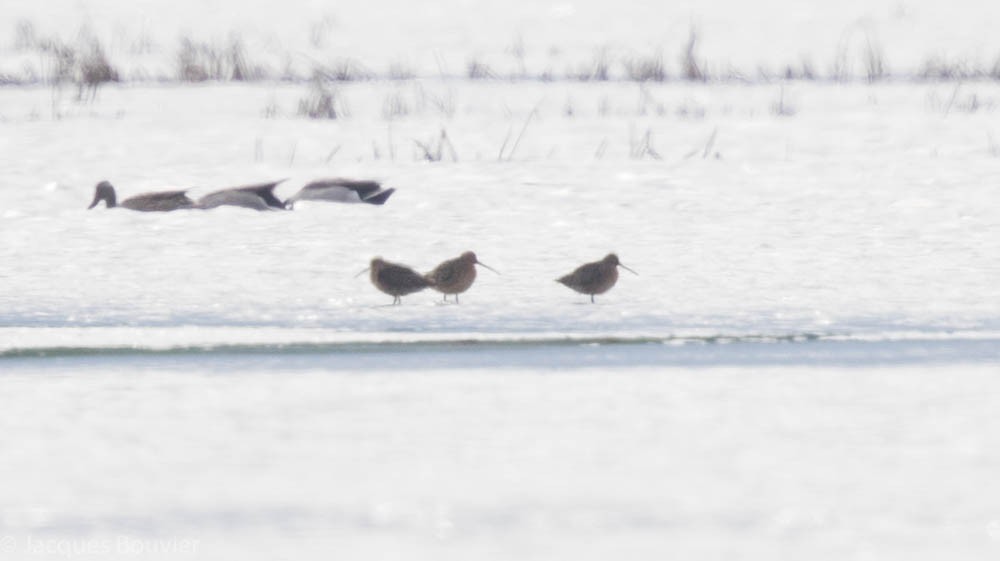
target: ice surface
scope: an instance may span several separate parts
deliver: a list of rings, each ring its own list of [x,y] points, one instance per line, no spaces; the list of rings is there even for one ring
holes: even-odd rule
[[[126,546],[167,548],[141,558],[277,559],[281,558],[566,559],[993,559],[998,547],[995,404],[1000,324],[1000,183],[996,84],[746,85],[521,83],[424,80],[343,85],[337,90],[349,114],[332,122],[294,117],[304,85],[121,86],[105,88],[94,105],[77,105],[45,88],[0,89],[0,527],[0,553],[23,558],[85,558],[136,558]],[[86,209],[95,183],[107,178],[126,196],[160,188],[191,187],[194,197],[224,187],[289,177],[278,192],[286,197],[309,180],[333,176],[375,178],[398,190],[385,206],[303,203],[293,212],[258,213],[238,208],[156,214]],[[426,270],[469,249],[503,274],[483,271],[460,305],[442,305],[434,292],[409,295],[395,308],[358,273],[376,254]],[[636,270],[594,305],[552,279],[611,251]],[[445,128],[459,161],[422,162],[414,141],[433,142]],[[661,160],[629,157],[647,135]],[[590,12],[575,3],[546,7],[561,18]],[[384,107],[400,99],[408,112],[390,116]],[[536,109],[513,155],[511,142]]]
[[[996,365],[912,365],[888,367],[740,366],[705,368],[632,367],[560,370],[534,368],[329,371],[318,357],[310,368],[233,368],[224,361],[175,362],[120,359],[65,364],[60,372],[17,361],[3,363],[4,406],[0,411],[4,447],[0,467],[7,480],[0,509],[0,532],[13,558],[66,558],[58,553],[28,555],[30,545],[107,547],[104,555],[75,554],[73,558],[134,559],[118,542],[194,547],[194,554],[149,554],[138,558],[273,559],[277,558],[424,559],[605,559],[616,553],[635,559],[846,559],[991,559],[997,551],[997,492],[988,485],[1000,460],[995,421]]]
[[[271,99],[291,113],[301,86],[237,86],[107,89],[94,107],[77,107],[62,120],[27,118],[45,99],[44,90],[1,90],[7,133],[0,140],[3,207],[0,253],[0,327],[252,326],[325,329],[338,332],[633,333],[662,336],[698,329],[729,335],[841,334],[903,330],[996,330],[1000,307],[997,183],[1000,160],[988,151],[987,136],[999,123],[994,111],[945,113],[927,100],[948,94],[951,85],[837,86],[795,85],[784,92],[799,111],[792,117],[777,117],[768,109],[778,94],[778,86],[669,86],[644,88],[651,115],[638,113],[639,87],[625,84],[431,84],[404,86],[365,84],[342,88],[354,116],[335,121],[261,117],[259,109]],[[290,177],[278,190],[285,197],[311,178],[341,176],[376,178],[399,190],[385,206],[304,203],[293,212],[258,213],[238,208],[158,214],[85,209],[97,180],[110,179],[122,197],[160,188],[191,187],[193,197],[226,186]],[[429,292],[407,296],[398,308],[358,273],[376,255],[425,270],[470,248],[502,274],[483,271],[460,305],[439,305],[440,295]],[[640,275],[627,274],[594,306],[552,279],[613,250]],[[454,96],[458,110],[448,119],[427,106],[393,122],[381,117],[381,99],[394,91],[413,100],[437,88]],[[418,162],[413,140],[433,138],[445,127],[459,155],[459,162]],[[511,161],[496,160],[506,135],[538,107]],[[662,160],[629,158],[629,143],[648,130]],[[964,86],[984,99],[999,95],[997,85]],[[676,112],[691,105],[704,109],[704,117],[691,119]],[[578,109],[570,118],[561,110],[569,98]],[[717,138],[704,159],[704,146],[715,130]]]

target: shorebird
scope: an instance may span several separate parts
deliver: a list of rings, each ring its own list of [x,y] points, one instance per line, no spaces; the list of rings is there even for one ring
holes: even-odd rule
[[[108,181],[102,181],[96,185],[94,198],[88,209],[94,208],[100,201],[104,201],[107,208],[113,208],[117,206],[138,211],[171,211],[181,209],[195,208],[195,203],[186,194],[186,190],[178,190],[148,193],[135,196],[124,200],[118,205],[115,189]]]
[[[278,181],[226,189],[207,194],[199,199],[196,206],[201,209],[209,209],[221,206],[235,206],[253,209],[260,211],[275,210],[282,210],[286,207],[274,194],[274,188],[285,180],[283,179]]]
[[[455,295],[455,302],[459,302],[459,294],[469,289],[475,280],[477,275],[475,265],[480,265],[498,274],[498,271],[479,261],[475,253],[471,251],[467,251],[458,257],[442,262],[432,271],[426,274],[425,278],[432,283],[433,288],[443,294],[446,302],[449,294]]]
[[[382,189],[381,184],[375,181],[342,179],[315,180],[306,185],[284,203],[285,207],[291,209],[298,200],[318,200],[348,203],[367,203],[382,206],[395,190],[394,188]]]
[[[375,257],[370,261],[370,266],[356,275],[357,276],[366,272],[370,272],[370,279],[373,285],[379,290],[394,297],[393,305],[401,304],[401,296],[420,291],[432,285],[430,281],[412,269],[406,266],[385,261],[379,257]]]
[[[617,267],[621,267],[637,275],[635,271],[621,264],[617,255],[612,252],[599,261],[585,264],[577,268],[571,273],[555,280],[560,283],[580,293],[589,294],[592,304],[594,301],[594,295],[604,293],[613,287],[618,279]]]

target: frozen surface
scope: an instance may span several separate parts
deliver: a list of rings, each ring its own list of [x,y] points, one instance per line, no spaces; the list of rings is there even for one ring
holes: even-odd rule
[[[774,115],[779,86],[678,86],[415,83],[405,86],[365,84],[341,89],[352,116],[334,121],[313,121],[289,115],[306,89],[294,85],[108,89],[95,106],[66,105],[62,120],[30,117],[47,111],[47,90],[2,90],[0,185],[0,327],[260,326],[354,332],[529,333],[635,333],[663,336],[695,330],[726,335],[856,334],[894,330],[997,330],[1000,313],[1000,251],[999,158],[991,150],[990,135],[1000,130],[996,111],[947,106],[955,86],[792,86],[782,94],[795,115]],[[173,186],[192,187],[193,197],[221,187],[289,177],[278,191],[285,198],[310,179],[340,175],[377,178],[399,190],[385,206],[304,203],[293,212],[258,213],[236,208],[157,214],[86,209],[97,181],[109,178],[123,196]],[[470,248],[501,275],[484,270],[459,305],[440,305],[434,293],[411,294],[396,308],[359,273],[375,255],[425,270]],[[613,250],[640,276],[623,272],[617,287],[591,304],[552,279]],[[445,128],[459,161],[421,162],[413,140],[430,141]],[[1000,91],[994,84],[969,84],[956,94],[990,102]],[[408,115],[388,120],[381,111],[386,96],[399,96],[411,109]],[[628,157],[648,131],[659,160]],[[450,97],[455,114],[441,114],[427,98]],[[532,108],[536,110],[515,150],[512,146]],[[278,108],[277,118],[262,117],[266,104]],[[497,158],[509,134],[503,162]]]
[[[1000,340],[1000,168],[996,84],[725,86],[427,81],[346,85],[337,90],[348,116],[331,122],[294,117],[304,86],[108,87],[94,105],[76,105],[46,89],[0,89],[0,477],[0,552],[19,558],[117,557],[226,559],[468,559],[849,559],[995,559],[1000,543],[996,410]],[[96,182],[108,178],[123,197],[158,188],[191,187],[194,197],[222,187],[288,177],[279,194],[286,197],[312,178],[339,176],[378,178],[398,190],[385,206],[302,204],[293,212],[259,213],[238,209],[150,214],[86,208]],[[397,307],[357,274],[376,254],[425,270],[470,248],[502,275],[484,271],[459,305],[442,305],[434,292],[410,295]],[[610,251],[638,271],[592,305],[552,279]],[[413,140],[434,143],[445,128],[459,161],[421,162]],[[631,157],[647,136],[658,159]]]
[[[632,559],[909,559],[994,560],[1000,547],[999,494],[991,482],[1000,464],[1000,441],[994,420],[998,391],[997,363],[842,367],[786,366],[555,368],[457,368],[418,370],[331,370],[320,357],[298,366],[229,358],[152,360],[127,358],[89,362],[5,361],[0,379],[5,395],[0,421],[4,442],[0,471],[7,480],[0,509],[0,544],[11,559],[52,558],[94,558],[328,559],[330,555],[352,559],[603,559],[616,554]],[[92,556],[83,548],[105,548]]]

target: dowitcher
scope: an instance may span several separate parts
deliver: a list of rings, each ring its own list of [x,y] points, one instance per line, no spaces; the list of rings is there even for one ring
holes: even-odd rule
[[[117,206],[133,210],[150,212],[157,211],[171,211],[181,209],[195,208],[195,203],[186,194],[186,190],[178,190],[148,193],[135,196],[124,200],[119,204],[117,200],[115,188],[107,181],[102,181],[96,185],[94,198],[88,209],[94,208],[99,202],[104,201],[107,208],[113,208]]]
[[[606,292],[614,286],[618,279],[617,267],[621,267],[635,274],[636,272],[622,264],[616,254],[611,253],[599,261],[585,264],[579,267],[569,274],[556,280],[562,284],[580,293],[589,294],[592,304],[594,301],[594,295]]]
[[[359,275],[369,271],[372,284],[379,290],[394,297],[393,305],[401,304],[401,296],[420,291],[432,285],[431,281],[412,269],[406,266],[385,261],[379,257],[375,257],[371,261],[368,268],[358,273]]]
[[[304,186],[284,203],[286,208],[292,208],[297,201],[304,200],[317,200],[348,203],[367,203],[382,206],[395,190],[394,188],[383,189],[379,182],[367,180],[338,179],[314,181]]]
[[[496,270],[483,263],[478,261],[476,254],[471,251],[467,251],[458,257],[443,262],[425,276],[431,282],[434,289],[442,293],[446,302],[449,294],[454,294],[456,303],[459,303],[459,294],[468,290],[476,279],[477,273],[475,265],[480,265],[498,274]]]
[[[209,209],[221,206],[237,206],[261,211],[285,209],[285,205],[274,195],[274,188],[284,180],[226,189],[207,194],[198,200],[197,207],[203,209]]]

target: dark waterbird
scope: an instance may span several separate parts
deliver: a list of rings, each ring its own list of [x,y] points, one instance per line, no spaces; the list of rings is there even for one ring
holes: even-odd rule
[[[376,205],[383,205],[396,189],[392,188],[383,189],[379,182],[367,180],[338,179],[340,178],[314,181],[304,186],[295,194],[284,202],[285,207],[291,209],[297,201],[313,200],[348,203],[366,203]]]
[[[200,198],[197,203],[197,208],[208,209],[224,206],[234,206],[252,209],[260,211],[277,210],[285,210],[285,204],[274,195],[274,188],[286,179],[277,181],[240,187],[229,188],[210,193]]]
[[[433,288],[443,294],[446,302],[449,294],[455,295],[455,303],[459,303],[459,294],[469,289],[477,277],[476,265],[482,266],[498,274],[496,270],[483,263],[478,261],[476,254],[471,251],[467,251],[458,257],[443,262],[425,276],[432,284]]]
[[[585,264],[577,268],[571,273],[555,280],[560,283],[580,293],[589,294],[592,304],[594,300],[594,295],[605,293],[615,285],[618,279],[617,267],[621,267],[637,275],[635,271],[621,264],[617,255],[612,252],[599,261]]]
[[[99,202],[104,201],[107,208],[114,208],[118,206],[132,210],[148,212],[161,212],[185,209],[196,208],[195,203],[186,194],[186,190],[178,190],[147,193],[128,198],[118,204],[115,188],[107,181],[102,181],[96,185],[94,199],[87,209],[93,209]]]
[[[370,279],[373,285],[379,290],[394,297],[393,305],[401,304],[401,296],[420,291],[432,285],[430,281],[409,267],[385,261],[378,256],[371,260],[370,266],[356,275],[360,275],[366,272],[370,272]]]

